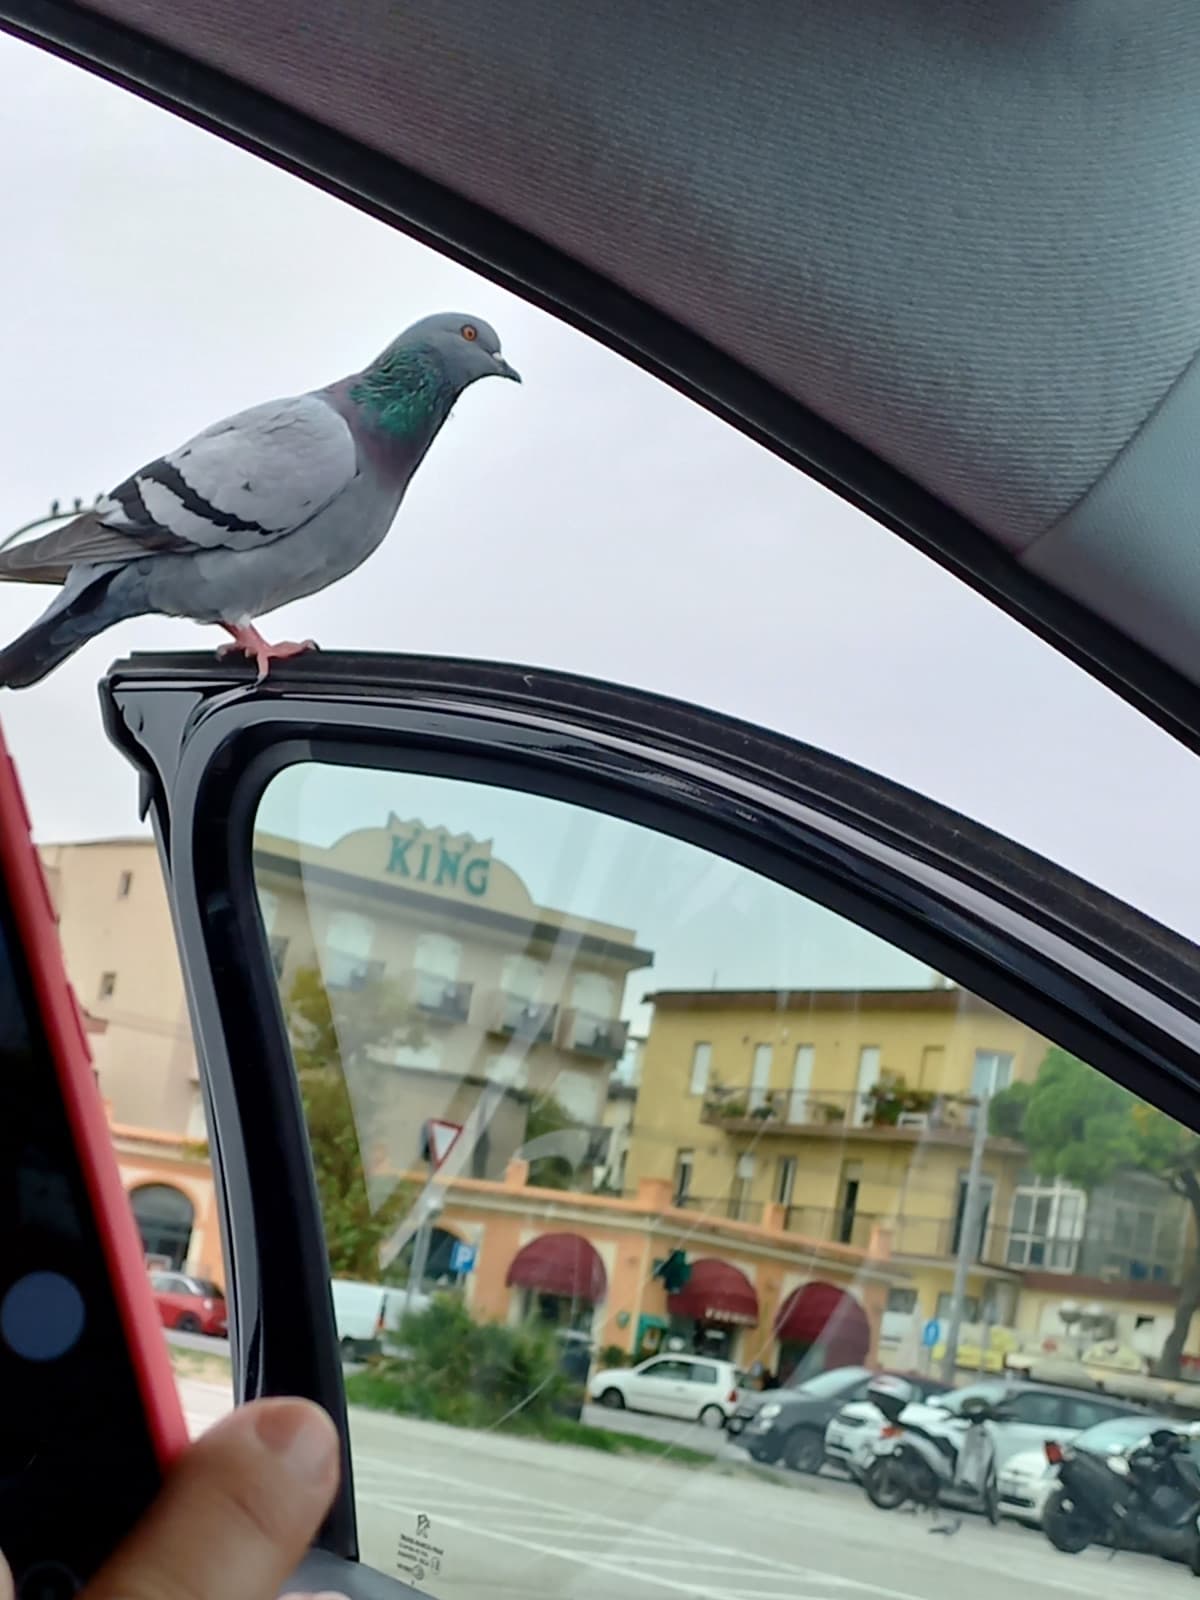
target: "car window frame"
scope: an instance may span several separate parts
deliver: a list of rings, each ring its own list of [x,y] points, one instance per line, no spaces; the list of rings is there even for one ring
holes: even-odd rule
[[[1143,981],[1131,959],[1098,946],[1096,917],[1064,936],[1062,899],[1036,915],[1011,892],[1012,871],[989,884],[965,848],[961,859],[928,849],[928,839],[951,814],[932,802],[917,802],[906,790],[790,741],[666,699],[556,678],[554,717],[544,688],[526,705],[512,681],[545,683],[528,669],[472,665],[473,687],[446,690],[444,663],[427,664],[434,684],[390,687],[378,662],[343,684],[302,669],[295,689],[230,693],[230,671],[203,672],[171,666],[149,686],[117,670],[106,683],[102,701],[109,733],[142,774],[144,804],[154,819],[187,976],[230,1280],[228,1310],[238,1396],[305,1394],[331,1413],[342,1437],[342,1481],[318,1544],[341,1559],[358,1559],[353,1473],[318,1199],[279,992],[257,900],[252,855],[255,816],[269,781],[296,762],[315,761],[497,784],[649,826],[757,873],[891,941],[1187,1122],[1193,1121],[1200,1077],[1200,1002],[1176,1002],[1177,939],[1164,933],[1170,952]],[[1017,848],[955,818],[951,833],[986,838],[1004,864]],[[249,1155],[270,1138],[272,1183]],[[295,1337],[296,1301],[302,1303],[313,1337]],[[1078,900],[1118,903],[1092,890]],[[411,662],[386,665],[403,680]]]

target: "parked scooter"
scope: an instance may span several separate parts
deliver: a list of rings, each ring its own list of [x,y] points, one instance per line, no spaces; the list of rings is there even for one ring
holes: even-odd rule
[[[888,1420],[875,1456],[862,1473],[863,1485],[874,1506],[890,1511],[910,1502],[921,1509],[949,1503],[983,1512],[994,1525],[1000,1520],[995,1445],[987,1425],[993,1418],[992,1409],[979,1397],[966,1402],[957,1414],[946,1413],[943,1420],[904,1420],[907,1407],[916,1398],[909,1386],[890,1381],[868,1389],[868,1397]]]
[[[1075,1554],[1094,1544],[1145,1552],[1186,1564],[1200,1577],[1200,1473],[1189,1451],[1189,1439],[1169,1429],[1157,1429],[1128,1456],[1101,1456],[1087,1451],[1053,1444],[1045,1446],[1049,1462],[1059,1465],[1060,1483],[1046,1503],[1043,1519],[1045,1535],[1058,1550]]]

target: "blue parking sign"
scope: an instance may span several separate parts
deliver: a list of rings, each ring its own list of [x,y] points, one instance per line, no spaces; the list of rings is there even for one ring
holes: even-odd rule
[[[450,1263],[451,1271],[457,1275],[469,1274],[475,1267],[477,1256],[477,1247],[457,1240],[451,1249]]]
[[[922,1330],[922,1343],[925,1348],[932,1349],[941,1341],[942,1333],[940,1321],[934,1318],[925,1323]]]

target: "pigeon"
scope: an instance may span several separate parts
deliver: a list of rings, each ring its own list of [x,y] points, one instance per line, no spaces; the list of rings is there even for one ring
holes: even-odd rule
[[[38,621],[0,652],[0,686],[24,688],[41,680],[88,640],[119,621],[157,613],[221,626],[233,639],[218,654],[238,653],[255,661],[260,682],[273,663],[315,648],[314,641],[267,643],[254,622],[278,607],[321,590],[358,567],[387,535],[413,476],[461,392],[483,376],[521,377],[503,358],[496,331],[479,318],[441,313],[414,323],[362,371],[309,393],[252,407],[210,427],[173,452],[149,463],[63,527],[0,553],[0,580],[62,585]]]

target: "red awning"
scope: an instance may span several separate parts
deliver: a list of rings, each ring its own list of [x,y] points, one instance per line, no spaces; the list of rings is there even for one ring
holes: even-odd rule
[[[745,1274],[733,1265],[717,1259],[705,1258],[693,1262],[690,1279],[682,1291],[668,1296],[668,1308],[672,1316],[688,1318],[698,1321],[749,1326],[757,1326],[759,1319],[759,1306],[755,1290]]]
[[[523,1247],[511,1261],[506,1280],[508,1285],[595,1304],[602,1302],[606,1296],[607,1282],[604,1266],[597,1252],[587,1239],[575,1234],[559,1233],[543,1235]]]
[[[796,1289],[784,1302],[776,1318],[775,1331],[780,1343],[808,1346],[819,1344],[826,1353],[826,1367],[862,1364],[869,1350],[871,1339],[870,1325],[862,1308],[851,1295],[831,1284],[816,1281]]]

